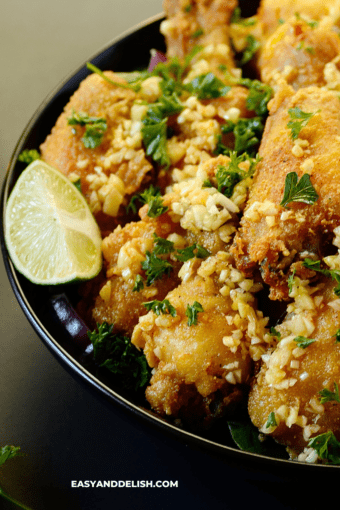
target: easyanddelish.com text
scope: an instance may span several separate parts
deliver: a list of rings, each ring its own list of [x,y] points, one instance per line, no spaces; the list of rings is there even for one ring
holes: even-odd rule
[[[161,481],[159,480],[155,481],[149,480],[106,480],[102,481],[94,480],[71,480],[71,488],[178,488],[178,480],[173,481],[165,480]]]

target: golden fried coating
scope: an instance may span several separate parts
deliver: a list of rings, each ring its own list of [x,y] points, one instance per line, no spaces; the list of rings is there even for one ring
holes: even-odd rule
[[[284,0],[278,3],[276,0],[261,0],[259,9],[258,10],[258,18],[263,26],[264,34],[266,37],[272,34],[277,28],[282,21],[286,21],[297,13],[302,17],[306,17],[308,21],[319,21],[326,17],[329,17],[335,25],[339,21],[340,5],[339,0],[327,0],[320,2],[317,0],[304,0],[297,2],[294,0]]]
[[[100,224],[118,214],[118,208],[126,194],[130,195],[139,189],[146,176],[152,170],[152,166],[146,158],[142,143],[141,134],[133,131],[134,126],[138,121],[133,122],[131,115],[131,110],[137,96],[135,92],[130,89],[113,85],[96,74],[92,74],[83,80],[58,119],[51,133],[40,147],[42,159],[59,170],[72,179],[80,177],[82,191]],[[75,125],[69,125],[68,120],[74,114],[85,113],[90,117],[106,119],[107,127],[103,139],[99,146],[92,148],[86,148],[82,139],[87,126]],[[125,84],[123,80],[112,72],[108,71],[104,74],[113,81]]]
[[[250,376],[251,360],[249,353],[249,338],[245,330],[237,329],[234,320],[237,314],[230,297],[224,297],[220,292],[220,285],[211,277],[205,277],[199,274],[182,283],[166,296],[176,311],[176,315],[156,315],[153,311],[141,318],[132,335],[132,342],[139,348],[143,349],[150,366],[156,369],[146,392],[146,396],[153,409],[163,416],[168,415],[180,417],[189,422],[203,422],[207,424],[215,417],[220,415],[241,398],[243,385],[247,383]],[[195,302],[199,303],[203,310],[197,314],[196,324],[188,325],[187,307]],[[226,270],[229,265],[222,261],[223,265]]]
[[[299,259],[302,253],[319,259],[328,254],[332,233],[340,219],[340,205],[339,201],[340,181],[338,169],[340,158],[340,148],[339,144],[340,130],[339,101],[337,94],[314,86],[301,89],[295,93],[291,87],[283,84],[270,104],[270,115],[267,121],[259,153],[263,159],[258,165],[240,227],[235,237],[233,249],[236,259],[237,267],[249,275],[259,268],[265,282],[271,286],[271,299],[286,299],[288,294],[287,279],[290,270],[300,271]],[[289,172],[296,172],[298,178],[307,173],[318,196],[317,201],[310,205],[300,202],[289,202],[286,207],[280,205],[284,195],[285,179]],[[296,140],[292,140],[292,129],[286,126],[291,119],[289,109],[300,108],[302,112],[314,114],[301,128]]]
[[[262,81],[274,87],[278,80],[284,78],[295,90],[312,85],[321,86],[327,85],[327,72],[325,72],[325,66],[340,54],[340,39],[338,34],[334,31],[331,23],[320,24],[315,27],[300,17],[294,16],[278,27],[265,43],[260,52],[257,64]]]
[[[156,219],[151,219],[127,224],[123,228],[119,226],[107,237],[103,241],[102,246],[106,275],[100,287],[99,292],[92,307],[92,321],[100,323],[107,322],[114,325],[114,329],[130,335],[140,316],[144,315],[147,311],[143,303],[152,299],[163,300],[167,293],[177,285],[180,281],[177,276],[178,268],[178,263],[174,262],[170,275],[164,274],[161,279],[154,281],[150,286],[145,285],[141,290],[136,290],[135,285],[137,275],[145,277],[145,272],[140,265],[145,259],[147,251],[152,252],[154,245],[154,235],[165,238],[179,228],[172,223],[168,216],[165,214]]]
[[[340,301],[333,292],[334,284],[331,279],[325,279],[317,288],[313,288],[298,280],[296,294],[300,300],[300,307],[295,305],[295,309],[277,329],[281,334],[281,339],[273,350],[265,355],[261,369],[254,381],[249,398],[249,412],[252,422],[265,434],[269,434],[279,442],[290,447],[297,455],[305,448],[312,437],[331,431],[340,439],[340,406],[337,394],[337,387],[340,383],[340,343],[336,341],[335,335],[340,326]],[[310,343],[302,347],[298,338],[307,334]],[[324,390],[334,393],[333,397],[323,403]],[[300,309],[304,301],[305,310]]]
[[[161,32],[165,37],[168,57],[177,57],[182,61],[197,45],[204,46],[203,55],[199,54],[199,58],[203,57],[210,65],[211,70],[220,76],[219,66],[222,64],[231,69],[235,67],[230,43],[229,30],[229,22],[232,14],[237,4],[237,0],[164,0],[163,5],[167,18],[161,25]]]

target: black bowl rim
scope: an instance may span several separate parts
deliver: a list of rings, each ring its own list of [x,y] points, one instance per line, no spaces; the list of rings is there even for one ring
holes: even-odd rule
[[[8,279],[17,300],[24,314],[34,330],[45,345],[63,367],[80,382],[85,382],[89,390],[106,401],[113,402],[138,419],[171,435],[181,442],[187,442],[199,448],[215,454],[220,458],[231,462],[243,459],[242,467],[246,468],[250,461],[250,468],[255,462],[255,467],[260,462],[270,469],[275,464],[285,470],[286,466],[290,471],[312,469],[313,473],[320,468],[334,469],[339,466],[323,464],[314,464],[295,462],[288,459],[275,458],[268,456],[240,450],[218,443],[177,427],[129,401],[106,385],[90,373],[57,342],[41,322],[31,307],[28,299],[25,295],[18,278],[18,273],[11,260],[7,251],[4,233],[4,221],[6,204],[9,194],[9,181],[19,154],[32,127],[37,121],[49,103],[62,88],[66,84],[79,72],[86,66],[86,62],[96,59],[104,52],[137,31],[155,23],[159,23],[164,17],[164,13],[159,13],[134,26],[111,40],[103,46],[57,84],[39,105],[24,129],[16,145],[9,162],[2,187],[0,202],[0,208],[3,220],[1,224],[0,237],[2,254]]]

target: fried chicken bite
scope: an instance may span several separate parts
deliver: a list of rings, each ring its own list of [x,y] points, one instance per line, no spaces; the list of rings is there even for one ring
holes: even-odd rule
[[[247,280],[233,267],[230,255],[223,250],[201,262],[196,259],[194,272],[183,266],[180,273],[183,283],[167,294],[166,298],[173,311],[167,314],[157,314],[152,310],[141,318],[132,335],[132,341],[139,349],[143,349],[150,367],[154,368],[150,384],[146,391],[146,397],[153,409],[162,416],[180,418],[187,424],[194,427],[205,427],[227,412],[232,412],[243,397],[250,377],[252,364],[252,355],[259,354],[261,340],[267,322],[257,310],[253,292],[257,291],[253,281]]]
[[[330,254],[333,229],[339,224],[340,214],[339,192],[340,184],[338,168],[340,157],[339,141],[340,131],[339,101],[337,94],[314,86],[301,89],[295,93],[292,88],[283,83],[275,96],[269,104],[270,115],[267,121],[259,152],[262,159],[258,165],[249,194],[249,198],[235,238],[232,250],[235,256],[237,267],[248,275],[259,269],[265,283],[270,285],[270,299],[288,299],[287,279],[292,272],[305,271],[300,262],[307,256],[320,259]],[[312,194],[311,204],[303,203],[296,195],[282,206],[287,174],[295,172],[299,179],[308,173],[311,185],[307,187]],[[290,192],[295,189],[291,182]],[[303,114],[308,114],[302,122]]]
[[[125,81],[110,71],[104,74],[114,82],[121,83],[123,87],[109,83],[100,76],[94,73],[82,81],[78,89],[73,95],[48,136],[40,148],[42,159],[62,172],[72,180],[80,179],[82,192],[86,198],[99,224],[103,230],[115,225],[125,196],[136,192],[151,174],[153,167],[146,157],[142,142],[140,113],[134,104],[138,95],[132,90],[124,87]],[[107,127],[103,129],[101,142],[97,145],[95,138],[88,144],[83,140],[87,130],[86,118],[94,121],[103,120]],[[96,123],[92,127],[93,138],[96,136]],[[76,122],[70,125],[70,119]]]
[[[203,46],[203,51],[192,61],[192,65],[201,67],[201,72],[212,72],[223,79],[224,75],[220,70],[221,65],[231,69],[235,67],[230,41],[229,30],[229,22],[232,14],[237,4],[237,0],[164,0],[163,5],[167,19],[161,23],[160,31],[165,36],[168,57],[178,57],[182,62],[196,46]],[[205,65],[206,70],[202,71]]]
[[[310,459],[316,461],[316,452],[308,448],[308,442],[319,435],[331,432],[340,440],[340,409],[338,389],[340,381],[340,346],[336,336],[340,326],[340,301],[334,293],[334,282],[329,278],[323,278],[316,287],[295,277],[291,295],[295,299],[288,307],[286,319],[275,329],[280,341],[264,355],[261,368],[253,382],[249,397],[248,407],[251,420],[261,433],[272,436],[277,441],[287,446],[295,457],[300,454],[299,460]]]
[[[309,22],[314,21],[319,22],[328,16],[334,25],[339,22],[340,4],[339,0],[325,0],[323,3],[316,0],[305,0],[301,1],[297,4],[295,0],[285,0],[279,3],[274,0],[261,0],[257,15],[259,21],[263,27],[264,38],[268,37],[275,32],[279,24],[288,20],[297,13],[301,17],[306,18]]]
[[[329,18],[326,22],[315,25],[308,22],[299,16],[294,16],[277,28],[273,34],[268,38],[259,53],[257,64],[260,74],[261,80],[275,88],[276,83],[283,78],[296,90],[312,85],[322,87],[328,84],[329,64],[340,55],[340,37],[333,29],[333,24]]]

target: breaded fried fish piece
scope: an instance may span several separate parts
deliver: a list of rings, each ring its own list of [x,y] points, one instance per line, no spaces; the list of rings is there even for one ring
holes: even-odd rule
[[[121,83],[123,87],[112,85],[97,74],[92,74],[82,81],[78,89],[73,95],[61,114],[51,132],[40,147],[42,159],[62,172],[73,180],[81,178],[81,189],[101,226],[105,219],[116,217],[125,195],[130,195],[137,191],[153,167],[146,157],[142,142],[142,136],[139,129],[140,121],[133,118],[133,107],[137,94],[132,90],[123,86],[125,82],[111,71],[107,71],[105,75],[114,82]],[[83,141],[87,125],[77,124],[69,124],[69,119],[84,114],[95,120],[103,119],[107,126],[101,142],[98,146],[86,147]]]
[[[297,13],[309,21],[319,21],[328,16],[334,24],[338,24],[340,17],[340,4],[339,0],[327,0],[320,2],[317,0],[304,0],[297,2],[294,0],[284,0],[278,3],[276,0],[261,0],[257,15],[259,20],[263,27],[264,36],[267,37],[276,31],[279,24],[286,21]]]
[[[322,87],[327,85],[329,72],[325,66],[340,55],[340,36],[335,32],[331,21],[314,26],[299,16],[294,16],[277,28],[265,43],[260,52],[257,64],[262,82],[275,86],[277,81],[283,78],[296,90],[300,88],[313,85]]]
[[[138,348],[143,349],[149,365],[155,369],[150,384],[146,391],[146,397],[153,409],[162,416],[181,418],[187,423],[200,426],[209,425],[211,421],[229,411],[234,410],[235,405],[243,396],[251,374],[252,360],[250,352],[252,338],[262,337],[266,320],[256,312],[256,303],[252,293],[253,281],[245,280],[242,275],[233,268],[229,253],[219,252],[200,263],[193,275],[182,268],[180,272],[183,282],[165,297],[173,308],[172,313],[158,315],[153,311],[142,317],[133,332],[132,341]]]
[[[248,406],[250,417],[253,423],[264,434],[268,434],[291,449],[297,455],[304,451],[310,441],[317,436],[332,432],[340,441],[340,407],[339,398],[340,370],[340,344],[336,336],[340,326],[340,301],[334,293],[334,282],[327,278],[321,281],[317,287],[313,287],[298,279],[295,283],[292,294],[295,299],[284,322],[275,328],[281,335],[276,347],[263,356],[262,366],[253,383],[250,393]],[[311,452],[307,449],[305,455]]]
[[[197,58],[205,60],[205,64],[209,66],[209,70],[223,77],[218,68],[221,64],[231,69],[235,67],[230,41],[229,30],[229,22],[232,14],[237,4],[237,0],[164,0],[163,5],[167,19],[161,23],[160,31],[165,36],[168,58],[177,57],[182,61],[197,46],[203,46],[203,52],[200,52]]]
[[[287,277],[294,271],[304,271],[300,261],[306,256],[321,258],[329,254],[333,232],[340,219],[340,181],[338,167],[340,159],[340,121],[338,96],[330,91],[315,87],[309,87],[301,89],[295,93],[291,87],[283,84],[269,105],[270,115],[267,121],[259,152],[262,159],[258,165],[240,227],[236,235],[232,250],[235,256],[237,267],[248,275],[257,269],[261,271],[263,279],[270,287],[271,299],[285,299],[288,295]],[[307,198],[313,201],[309,204],[299,201],[295,187],[290,181],[289,189],[297,201],[289,200],[284,206],[279,204],[283,201],[287,174],[295,172],[299,181],[303,175],[308,174],[311,186],[308,184]]]

